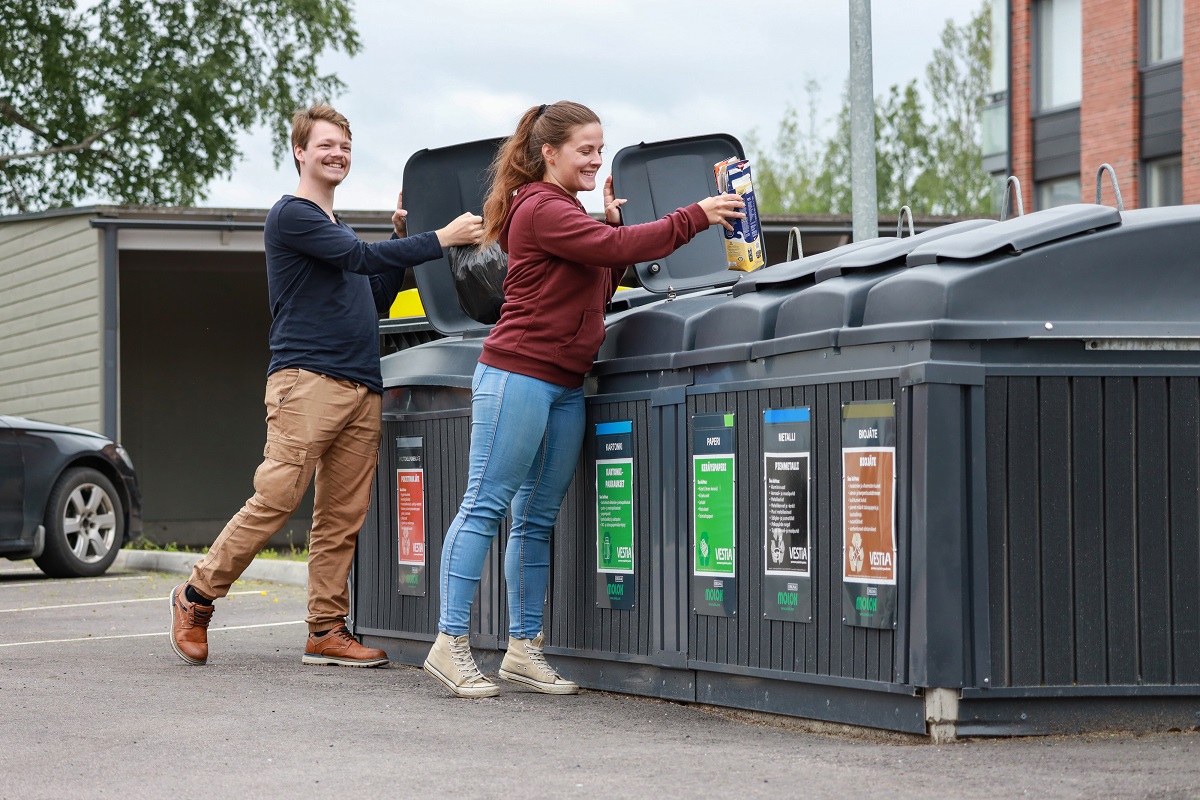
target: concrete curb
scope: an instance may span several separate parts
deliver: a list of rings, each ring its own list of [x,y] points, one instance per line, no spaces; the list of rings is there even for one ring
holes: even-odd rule
[[[195,563],[204,554],[155,551],[120,550],[112,568],[142,571],[153,571],[189,575]],[[308,566],[306,561],[293,561],[281,559],[269,559],[255,558],[241,576],[245,579],[261,580],[302,587],[307,587]]]

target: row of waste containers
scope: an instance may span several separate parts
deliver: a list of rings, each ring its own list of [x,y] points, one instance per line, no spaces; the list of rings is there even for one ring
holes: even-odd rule
[[[586,385],[588,434],[555,530],[546,620],[547,650],[562,673],[588,687],[942,737],[1200,726],[1200,321],[1200,207],[1131,210],[1081,203],[998,221],[970,219],[913,236],[862,241],[744,275],[725,271],[720,233],[709,231],[669,258],[635,265],[645,290],[622,292],[608,317],[606,340]],[[470,380],[487,329],[460,311],[445,260],[420,267],[416,276],[429,320],[445,337],[384,357],[384,436],[373,507],[360,538],[353,579],[354,629],[397,661],[419,665],[437,632],[439,548],[464,490],[469,446]],[[627,224],[652,220],[714,190],[711,164],[742,151],[734,139],[718,136],[641,145],[620,151],[611,167]],[[410,231],[426,230],[465,210],[479,211],[495,140],[417,153],[405,168]],[[484,668],[495,668],[507,642],[502,530],[484,572],[471,623],[471,641]]]

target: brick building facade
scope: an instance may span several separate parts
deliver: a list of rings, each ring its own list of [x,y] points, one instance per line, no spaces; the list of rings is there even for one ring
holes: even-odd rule
[[[989,106],[985,110],[985,165],[1001,185],[1009,173],[1020,180],[1025,209],[1037,209],[1065,203],[1094,201],[1098,167],[1106,162],[1114,168],[1126,208],[1200,202],[1200,0],[994,0],[994,58],[1007,59],[1007,69],[994,69]],[[1107,175],[1102,182],[1104,203],[1115,203]],[[987,136],[986,129],[1001,130],[1007,121],[1007,136]]]

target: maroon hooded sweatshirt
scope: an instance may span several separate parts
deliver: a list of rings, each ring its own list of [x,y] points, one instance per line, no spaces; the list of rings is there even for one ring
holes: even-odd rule
[[[484,342],[480,363],[570,388],[580,387],[605,337],[604,312],[628,264],[665,257],[709,226],[705,212],[696,203],[655,221],[626,227],[610,225],[593,219],[575,197],[553,183],[533,182],[519,188],[498,239],[509,257],[501,317]]]

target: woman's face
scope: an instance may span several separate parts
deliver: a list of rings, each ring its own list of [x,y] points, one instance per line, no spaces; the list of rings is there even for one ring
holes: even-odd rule
[[[574,195],[582,191],[593,191],[596,187],[596,174],[602,164],[603,130],[598,122],[575,127],[569,137],[560,147],[554,148],[547,144],[543,145],[542,151],[546,166],[544,180],[557,185]]]

